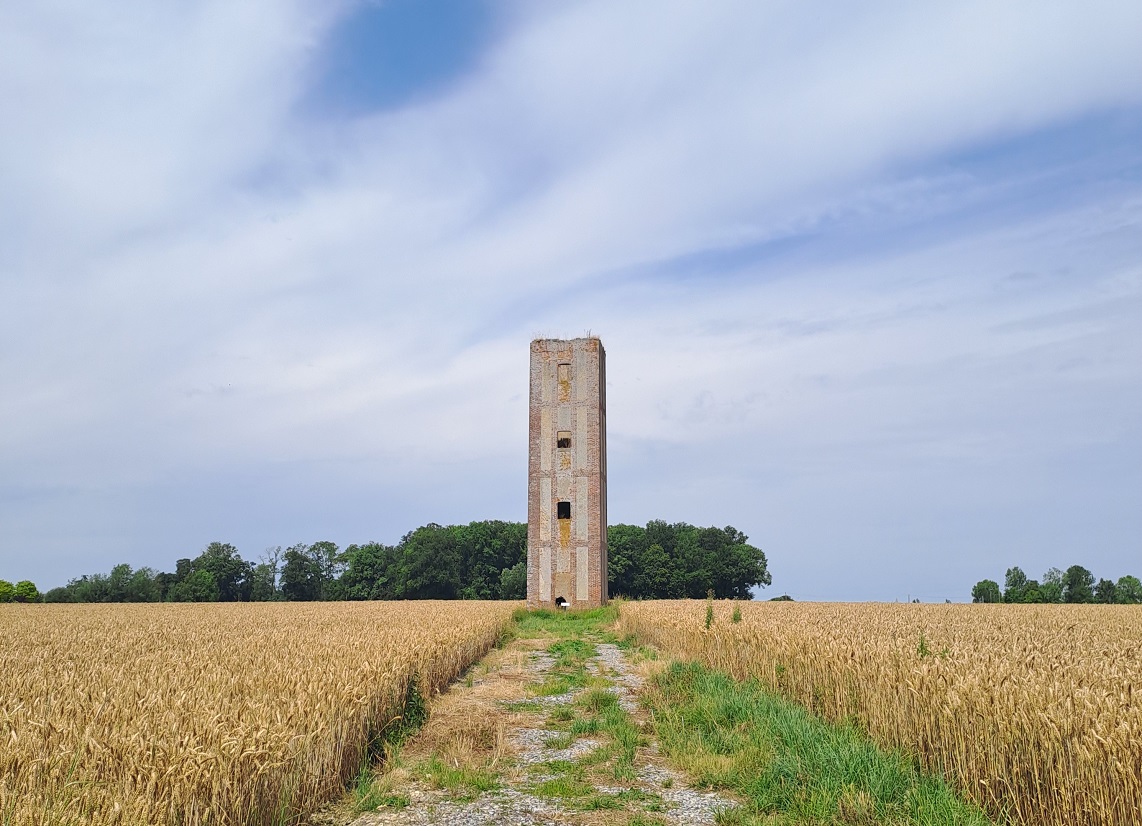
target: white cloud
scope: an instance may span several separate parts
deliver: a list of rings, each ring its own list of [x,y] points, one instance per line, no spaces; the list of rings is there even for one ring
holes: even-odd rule
[[[508,30],[475,70],[435,99],[356,121],[316,122],[298,108],[322,40],[340,6],[203,3],[171,9],[60,5],[0,10],[0,105],[22,115],[0,134],[0,464],[15,470],[0,508],[18,528],[0,542],[0,564],[40,576],[21,547],[74,548],[97,503],[112,501],[120,516],[91,542],[94,567],[163,536],[189,553],[226,526],[259,547],[298,540],[288,530],[390,539],[422,520],[520,515],[522,490],[485,483],[522,475],[527,337],[533,333],[602,333],[611,357],[612,515],[734,522],[766,546],[793,590],[846,538],[889,567],[902,567],[912,540],[949,550],[939,532],[1023,484],[1034,491],[1008,514],[982,514],[975,534],[1020,535],[1011,524],[1074,488],[1051,463],[1111,447],[1137,457],[1140,186],[1123,174],[1096,192],[1039,194],[1032,171],[993,180],[946,159],[1142,103],[1138,4],[971,4],[945,8],[605,2],[511,7]],[[820,596],[887,596],[919,577],[960,582],[990,559],[952,570],[938,560],[878,585],[847,577],[820,586]],[[232,514],[223,502],[256,484],[282,500]],[[1126,537],[1139,526],[1109,498],[1099,513]],[[402,505],[345,511],[364,491]],[[912,533],[885,528],[895,515]]]

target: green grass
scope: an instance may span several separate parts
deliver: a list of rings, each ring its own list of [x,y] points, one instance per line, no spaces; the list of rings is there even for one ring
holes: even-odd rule
[[[627,826],[665,826],[669,822],[657,815],[648,815],[639,813],[632,816],[627,822]]]
[[[490,770],[479,768],[450,766],[434,756],[417,767],[417,771],[428,784],[435,788],[446,789],[458,800],[465,801],[472,800],[481,793],[496,789],[499,785],[498,775]]]
[[[699,786],[730,790],[748,801],[745,805],[721,816],[720,823],[922,824],[928,826],[981,826],[990,822],[981,810],[963,801],[940,779],[920,773],[910,758],[881,750],[852,726],[830,726],[796,705],[770,694],[753,682],[740,683],[699,665],[674,663],[656,679],[646,695],[655,729],[665,753],[695,778]]]
[[[589,782],[585,780],[581,769],[574,769],[555,777],[546,779],[529,787],[528,791],[535,796],[561,800],[572,808],[585,811],[624,809],[628,806],[637,806],[646,811],[661,811],[665,808],[660,796],[637,789],[629,789],[616,793],[600,792]]]
[[[559,759],[553,759],[532,766],[529,770],[535,773],[545,775],[553,775],[562,774],[567,775],[577,780],[582,780],[585,775],[585,770],[581,763],[576,761]]]
[[[560,724],[571,723],[576,720],[576,715],[574,710],[570,707],[566,705],[561,705],[553,709],[548,716],[548,722],[556,724],[555,728],[561,728],[566,727]]]
[[[597,653],[596,646],[592,643],[576,638],[563,638],[553,643],[545,650],[553,656],[554,660],[550,673],[544,680],[531,686],[531,693],[540,697],[561,695],[585,686],[592,679],[586,672],[586,662]]]
[[[519,712],[538,713],[543,711],[544,707],[543,703],[538,700],[523,700],[521,701],[515,701],[504,704],[504,708],[513,712]]]
[[[600,713],[618,706],[618,698],[614,693],[604,688],[595,688],[585,692],[577,699],[577,703],[593,713]]]
[[[540,682],[532,684],[529,689],[532,694],[538,697],[557,696],[565,694],[576,688],[582,687],[585,682],[586,676],[585,672],[578,673],[552,674]]]
[[[588,797],[595,794],[595,788],[589,783],[581,779],[568,775],[562,775],[542,781],[534,785],[530,791],[537,796],[542,797],[563,799]]]
[[[576,736],[570,732],[561,732],[563,733],[553,734],[545,739],[544,744],[546,748],[557,751],[561,751],[569,748],[576,741]]]
[[[605,607],[581,610],[556,611],[546,609],[534,610],[518,609],[514,615],[515,634],[523,638],[531,638],[552,634],[568,638],[578,638],[588,633],[599,634],[603,626],[612,624],[617,621],[618,611],[616,606],[610,605]]]
[[[596,734],[601,730],[601,721],[596,717],[586,717],[573,720],[569,729],[570,733],[577,736],[582,736]]]
[[[597,653],[596,646],[582,639],[564,639],[550,645],[547,650],[555,657],[555,668],[560,669],[578,668],[583,666],[585,662]]]
[[[359,813],[375,811],[381,808],[400,810],[408,807],[411,803],[410,797],[402,793],[384,793],[370,790],[359,796],[354,796],[354,809]]]

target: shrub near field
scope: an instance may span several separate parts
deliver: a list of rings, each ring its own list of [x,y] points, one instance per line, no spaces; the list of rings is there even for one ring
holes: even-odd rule
[[[507,626],[516,603],[389,603],[0,606],[0,824],[285,824],[339,793],[360,768],[381,732],[399,716],[413,679],[424,694],[436,691],[491,648]]]
[[[738,603],[741,619],[735,623],[730,603],[719,602],[707,631],[705,601],[665,602],[624,603],[620,616],[621,630],[681,658],[699,661],[742,679],[751,678],[830,720],[855,719],[877,742],[916,755],[925,769],[939,771],[995,816],[1026,824],[1142,824],[1142,606],[889,605],[885,604]]]

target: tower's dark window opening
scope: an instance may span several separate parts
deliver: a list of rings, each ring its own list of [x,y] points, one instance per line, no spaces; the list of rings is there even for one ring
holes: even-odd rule
[[[557,505],[557,519],[571,519],[571,503],[568,501],[560,501]]]
[[[571,433],[568,431],[557,431],[557,448],[571,448]]]

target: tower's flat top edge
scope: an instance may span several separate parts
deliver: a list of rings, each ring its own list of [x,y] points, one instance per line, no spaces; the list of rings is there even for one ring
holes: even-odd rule
[[[564,346],[573,345],[579,343],[588,343],[593,342],[601,345],[601,338],[598,336],[587,336],[570,339],[540,338],[533,339],[531,343],[533,347],[538,346]]]

